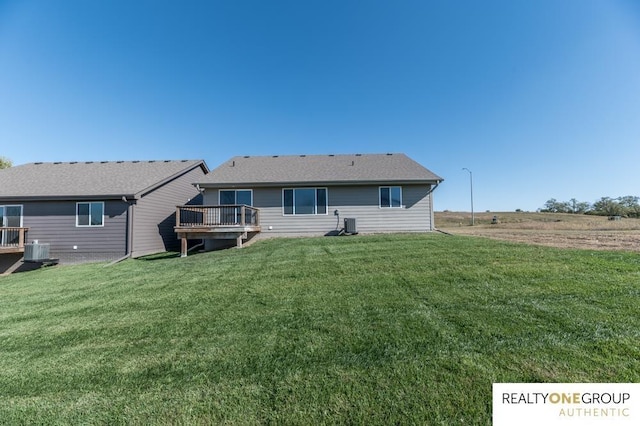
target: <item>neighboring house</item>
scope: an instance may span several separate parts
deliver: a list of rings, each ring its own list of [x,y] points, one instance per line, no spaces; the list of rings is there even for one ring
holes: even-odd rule
[[[434,230],[433,209],[433,191],[443,179],[403,154],[356,154],[350,155],[244,156],[234,157],[195,182],[203,192],[203,206],[196,208],[185,207],[180,209],[176,231],[185,244],[188,238],[233,239],[241,246],[242,240],[256,236],[329,235],[338,233],[344,228],[344,218],[356,219],[357,232],[367,233],[390,232],[424,232]],[[214,241],[207,241],[207,248],[215,247]]]
[[[0,170],[0,273],[11,261],[8,256],[19,259],[24,250],[23,245],[36,241],[50,244],[50,257],[59,258],[62,263],[113,260],[127,256],[134,257],[167,250],[176,250],[180,245],[174,231],[176,205],[201,202],[200,193],[192,184],[203,179],[209,170],[203,160],[178,161],[139,161],[32,163]]]

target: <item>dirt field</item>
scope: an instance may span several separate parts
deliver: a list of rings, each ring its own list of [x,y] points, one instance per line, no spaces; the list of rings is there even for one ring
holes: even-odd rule
[[[627,218],[612,221],[605,217],[564,214],[542,213],[503,213],[497,212],[475,214],[475,226],[470,226],[471,214],[458,212],[436,212],[435,219],[437,229],[456,235],[470,235],[510,241],[558,247],[603,250],[620,250],[640,252],[640,220]],[[492,217],[497,215],[498,223],[492,224]]]

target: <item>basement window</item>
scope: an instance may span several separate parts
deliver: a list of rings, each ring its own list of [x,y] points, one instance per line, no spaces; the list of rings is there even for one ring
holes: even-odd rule
[[[76,206],[76,227],[100,227],[104,226],[104,202],[78,202]]]

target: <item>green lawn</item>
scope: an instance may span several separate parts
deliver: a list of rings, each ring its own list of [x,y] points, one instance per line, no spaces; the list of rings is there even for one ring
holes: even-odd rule
[[[0,278],[0,424],[150,424],[260,424],[491,424],[491,386],[493,382],[640,382],[640,255],[632,253],[565,250],[505,243],[492,240],[435,235],[369,236],[269,240],[244,248],[190,256],[184,260],[169,254],[105,267],[98,265],[56,267]]]

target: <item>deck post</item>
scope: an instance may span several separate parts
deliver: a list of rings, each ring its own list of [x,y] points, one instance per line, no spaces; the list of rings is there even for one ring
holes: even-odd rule
[[[181,239],[181,257],[187,257],[187,241],[186,234],[182,234]]]
[[[25,237],[25,228],[20,228],[19,231],[19,235],[18,248],[20,249],[24,249]]]
[[[236,239],[236,247],[238,248],[242,248],[243,245],[242,240],[243,236],[241,233]]]

